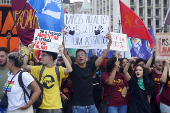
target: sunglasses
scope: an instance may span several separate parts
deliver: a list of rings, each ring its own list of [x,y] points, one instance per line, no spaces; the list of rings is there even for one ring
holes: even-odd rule
[[[162,61],[155,61],[155,63],[162,63]]]
[[[85,54],[81,53],[83,54],[77,54],[77,57],[85,56]]]

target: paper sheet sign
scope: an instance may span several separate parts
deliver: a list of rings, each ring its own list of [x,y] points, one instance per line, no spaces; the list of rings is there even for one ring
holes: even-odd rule
[[[110,49],[110,50],[123,51],[128,51],[128,46],[127,35],[126,34],[114,33],[113,32],[111,33],[112,39],[112,43]]]
[[[165,33],[167,34],[163,33],[160,33],[156,35],[156,60],[160,60],[165,61],[169,56],[170,58],[170,33]]]
[[[48,51],[53,52],[59,52],[58,49],[59,45],[62,45],[63,38],[63,34],[59,32],[52,31],[39,29],[35,29],[34,39],[33,42],[34,40],[33,48],[35,49]]]
[[[101,15],[93,15],[75,14],[76,15],[70,14],[65,14],[65,26],[66,24],[65,30],[67,33],[65,37],[65,44],[66,48],[73,48],[90,49],[106,49],[107,47],[107,42],[109,41],[105,37],[109,31],[108,32],[109,22],[109,16]]]

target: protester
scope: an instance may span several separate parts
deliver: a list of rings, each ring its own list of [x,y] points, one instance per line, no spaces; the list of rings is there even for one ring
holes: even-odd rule
[[[33,66],[27,65],[28,57],[31,52],[32,52],[33,44],[29,44],[31,45],[28,45],[29,50],[28,51],[24,58],[24,62],[23,67],[24,68],[29,71],[31,71],[31,73],[38,81],[40,78],[40,83],[43,84],[44,88],[43,94],[43,98],[42,105],[37,109],[37,113],[52,113],[56,112],[57,113],[61,113],[62,111],[61,112],[62,105],[61,100],[60,93],[57,76],[55,70],[56,66],[54,63],[57,57],[57,53],[55,53],[47,51],[43,51],[42,54],[42,63],[45,67],[44,72],[43,70],[42,76],[43,77],[39,78],[40,72],[43,66]],[[59,67],[60,77],[60,83],[63,78],[66,78],[66,76],[65,74],[72,72],[72,70],[71,66],[65,56],[63,52],[64,50],[63,46],[59,46],[59,51],[65,63],[66,67],[67,68],[63,68],[62,66]]]
[[[151,98],[151,102],[150,104],[152,109],[152,113],[160,113],[159,105],[156,103],[160,103],[160,100],[156,100],[156,98],[159,94],[161,87],[162,84],[160,83],[160,79],[162,75],[162,71],[163,63],[164,62],[156,60],[155,62],[155,59],[153,57],[155,52],[155,48],[152,52],[152,54],[146,65],[146,68],[148,72],[150,80],[154,81],[154,82],[156,86],[156,90],[157,88],[156,94],[155,96]],[[153,65],[154,69],[150,69],[152,68],[150,67],[152,62],[153,62]]]
[[[57,59],[57,64],[55,65],[60,66],[61,64],[62,62],[63,64],[63,59],[60,55]]]
[[[128,69],[130,65],[130,63],[135,59],[132,57],[129,62],[131,62],[127,64],[126,65],[123,72],[124,72],[124,75],[126,79],[127,80],[130,87],[131,94],[130,101],[130,105],[128,111],[128,113],[151,113],[151,108],[149,102],[150,104],[150,90],[151,90],[149,81],[148,80],[148,75],[145,68],[141,65],[139,63],[136,67],[132,76],[128,74]]]
[[[145,69],[146,65],[145,60],[141,58],[140,58],[136,60],[136,65],[142,65]]]
[[[3,89],[4,85],[7,80],[8,76],[7,74],[9,71],[8,67],[7,66],[7,56],[8,58],[7,53],[8,53],[6,48],[4,47],[0,47],[0,103],[1,101],[1,100],[4,95]],[[6,112],[6,109],[4,109],[0,108],[0,112],[3,112],[1,113]]]
[[[9,70],[7,66],[7,55],[10,51],[10,39],[12,35],[11,36],[10,32],[7,31],[6,34],[7,44],[6,48],[4,47],[0,47],[0,103],[1,105],[1,100],[4,94],[3,89],[5,83],[8,77],[7,72],[8,74]],[[0,112],[6,112],[6,109],[4,109],[0,107]]]
[[[23,72],[22,74],[22,78],[25,88],[29,95],[30,95],[32,89],[33,93],[30,100],[29,101],[29,97],[26,96],[26,101],[24,97],[24,92],[22,88],[20,86],[18,81],[18,77],[21,72],[21,66],[23,65],[23,61],[24,59],[22,55],[22,54],[15,52],[14,53],[10,53],[8,57],[7,65],[9,69],[8,78],[6,83],[4,87],[4,93],[7,89],[8,104],[7,113],[33,113],[33,107],[31,106],[38,98],[41,92],[41,91],[38,85],[32,76],[27,72]],[[2,102],[1,104],[3,104]]]
[[[72,113],[72,105],[73,107],[72,103],[73,91],[73,85],[72,80],[70,75],[67,76],[69,77],[62,79],[61,90],[61,94],[62,104],[63,106],[62,113]],[[72,62],[76,62],[74,57],[70,57],[70,58]],[[62,65],[60,66],[65,67],[65,64],[63,63],[60,64]]]
[[[73,71],[74,72],[70,73],[73,81],[73,113],[93,113],[98,113],[98,112],[94,104],[95,104],[93,99],[92,84],[93,80],[92,78],[95,70],[99,67],[102,62],[107,56],[108,52],[109,52],[111,43],[112,43],[111,35],[109,32],[106,37],[110,38],[109,39],[108,46],[107,44],[107,49],[103,52],[102,56],[98,58],[95,62],[88,64],[86,62],[88,58],[87,57],[86,52],[82,49],[78,49],[76,52],[76,65],[75,63],[71,63],[72,65]]]
[[[30,65],[35,66],[36,64],[36,62],[34,58],[32,58],[28,60],[28,65]]]
[[[127,83],[123,74],[119,73],[120,65],[120,61],[116,61],[117,59],[116,57],[112,57],[110,58],[109,58],[106,64],[106,71],[108,72],[103,72],[101,77],[103,86],[104,86],[104,102],[106,102],[108,101],[113,89],[114,89],[114,88],[116,84],[116,87],[114,91],[113,95],[109,104],[108,111],[108,113],[127,113],[127,103],[125,98],[126,94],[125,96],[122,92],[124,90],[128,90],[123,88],[127,86]]]
[[[160,109],[161,113],[169,113],[170,111],[170,95],[169,97],[170,93],[170,81],[169,70],[170,72],[169,68],[170,64],[169,66],[170,62],[170,58],[167,58],[165,62],[164,70],[161,77],[161,80],[160,80],[163,85],[164,83],[164,85],[160,98]]]

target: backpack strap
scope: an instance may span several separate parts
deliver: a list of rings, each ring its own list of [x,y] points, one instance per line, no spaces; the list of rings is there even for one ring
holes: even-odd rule
[[[26,98],[25,93],[27,95],[29,99],[31,98],[27,91],[26,91],[25,87],[23,83],[22,77],[22,73],[25,71],[21,71],[19,74],[18,79],[19,84],[22,89],[23,89],[24,95],[24,99],[26,104],[28,104],[26,100]]]
[[[160,96],[163,90],[164,84],[162,84],[159,94]]]
[[[43,66],[40,72],[39,77],[39,83],[40,81],[45,68],[45,66]]]
[[[55,70],[56,72],[57,77],[59,86],[59,91],[61,87],[60,86],[60,77],[59,66],[56,66]]]
[[[113,94],[116,88],[117,82],[117,73],[115,77],[115,82],[116,82],[111,94],[107,103],[108,104],[109,104]]]

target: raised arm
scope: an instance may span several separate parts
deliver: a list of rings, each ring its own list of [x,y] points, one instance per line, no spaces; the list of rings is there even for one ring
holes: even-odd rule
[[[8,53],[10,53],[10,40],[12,35],[10,35],[12,34],[8,32],[6,36],[7,42],[7,48],[6,46]]]
[[[111,33],[109,33],[105,36],[109,39],[109,41],[107,45],[107,49],[105,50],[104,51],[102,55],[102,56],[99,57],[95,62],[95,63],[96,68],[98,68],[102,62],[107,56],[110,49],[110,46],[112,43]]]
[[[146,64],[146,68],[148,72],[149,75],[152,71],[152,69],[150,67],[153,60],[153,56],[155,53],[156,48],[153,48],[153,51],[151,56],[147,62]]]
[[[41,92],[41,91],[37,83],[35,82],[37,81],[32,81],[28,86],[28,88],[32,90],[33,92],[33,93],[30,100],[29,100],[28,104],[27,104],[23,106],[19,108],[23,110],[24,110],[30,107],[38,98]]]
[[[67,53],[67,51],[65,47],[65,45],[64,36],[65,36],[67,32],[63,29],[65,29],[65,26],[64,26],[61,32],[62,34],[63,32],[63,40],[62,44],[64,48],[64,54],[71,66],[72,64],[72,62],[70,58]]]
[[[115,66],[114,66],[110,76],[109,77],[105,82],[106,85],[112,85],[116,75],[116,72],[118,68],[120,63],[118,62],[120,61],[116,61],[115,64]]]
[[[25,70],[31,71],[31,66],[29,65],[27,65],[28,59],[29,61],[29,56],[32,51],[33,47],[33,43],[32,43],[28,45],[28,51],[25,55],[24,58],[24,62],[22,68],[27,69]]]
[[[131,63],[134,59],[134,57],[132,57],[126,65],[123,71],[123,73],[127,81],[128,81],[132,78],[131,77],[128,72],[129,67]]]
[[[66,69],[64,71],[65,74],[67,74],[71,72],[72,72],[72,68],[70,64],[64,54],[64,49],[63,45],[60,45],[59,47],[59,51],[63,59],[66,66]]]
[[[164,68],[160,81],[163,85],[164,84],[167,82],[167,74],[170,61],[167,59],[166,59]],[[170,70],[169,69],[169,71],[170,71]]]

